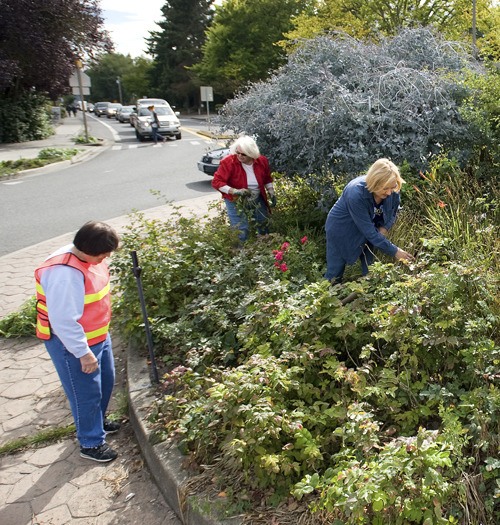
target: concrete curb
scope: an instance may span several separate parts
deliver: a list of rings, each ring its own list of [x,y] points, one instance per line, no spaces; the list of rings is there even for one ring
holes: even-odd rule
[[[164,442],[153,445],[151,441],[151,434],[145,422],[150,408],[154,399],[153,392],[153,386],[150,379],[148,366],[145,358],[139,355],[139,351],[129,344],[127,355],[127,369],[129,396],[129,409],[130,421],[133,428],[143,456],[150,472],[168,504],[177,515],[184,525],[241,525],[241,521],[237,518],[221,519],[214,516],[200,514],[199,508],[210,508],[210,502],[203,503],[202,499],[186,495],[185,490],[186,482],[190,480],[190,475],[183,467],[186,458],[178,451],[176,447]]]

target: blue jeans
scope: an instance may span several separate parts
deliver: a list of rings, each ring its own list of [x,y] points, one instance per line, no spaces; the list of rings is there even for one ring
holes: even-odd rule
[[[324,277],[334,283],[338,283],[342,282],[344,271],[347,263],[341,256],[336,253],[335,246],[327,242],[327,270]],[[362,275],[367,275],[369,270],[368,268],[374,261],[373,247],[370,243],[366,243],[359,257],[361,263]]]
[[[268,233],[268,224],[269,212],[263,197],[260,194],[257,199],[247,199],[245,202],[245,211],[239,211],[235,202],[224,198],[230,224],[233,229],[239,230],[239,237],[240,241],[244,242],[248,239],[250,226],[249,223],[248,216],[252,217],[255,221],[257,225],[257,230],[259,234],[263,235]]]
[[[115,379],[115,371],[111,340],[109,333],[106,340],[90,347],[99,362],[99,366],[96,372],[88,374],[82,372],[80,360],[66,350],[60,339],[55,335],[45,342],[46,348],[53,362],[67,397],[69,401],[77,432],[77,438],[81,447],[90,448],[99,446],[105,442],[105,432],[103,426],[104,417],[111,397]]]
[[[160,134],[158,130],[158,127],[153,127],[152,125],[151,129],[152,133],[152,138],[155,144],[157,144],[158,140],[159,139],[163,141],[163,138]]]

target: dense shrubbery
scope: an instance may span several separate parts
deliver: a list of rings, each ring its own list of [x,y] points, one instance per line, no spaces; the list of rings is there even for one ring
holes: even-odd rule
[[[7,97],[0,97],[0,143],[22,142],[43,139],[53,134],[53,129],[51,123],[51,111],[50,104],[47,98],[34,92],[28,92],[15,99]]]
[[[393,234],[394,242],[413,247],[419,259],[407,266],[379,260],[367,278],[358,279],[355,269],[345,284],[333,287],[321,278],[324,268],[324,241],[320,226],[326,216],[312,204],[314,193],[296,191],[302,182],[284,179],[276,183],[283,209],[273,216],[274,234],[251,240],[241,251],[234,248],[235,237],[221,216],[203,222],[183,218],[167,223],[148,222],[139,217],[124,238],[124,250],[114,263],[120,294],[115,310],[118,322],[135,340],[143,339],[142,319],[127,251],[138,250],[143,273],[144,289],[157,349],[169,370],[161,383],[166,394],[154,409],[156,430],[175,439],[197,464],[210,466],[210,479],[241,506],[272,505],[294,498],[309,507],[309,523],[385,524],[499,523],[500,467],[499,455],[500,401],[498,366],[500,362],[498,278],[499,226],[498,186],[483,187],[444,157],[412,187],[407,184],[404,211]]]
[[[446,41],[427,27],[403,31],[397,36],[377,44],[362,42],[345,35],[323,36],[307,41],[291,56],[286,64],[268,80],[251,86],[248,90],[228,102],[221,111],[220,121],[225,128],[256,135],[262,150],[269,156],[275,169],[281,172],[303,174],[329,172],[339,175],[354,175],[366,168],[376,158],[385,156],[400,164],[405,160],[415,169],[428,169],[431,158],[444,151],[451,152],[463,162],[470,158],[475,147],[488,143],[491,136],[490,122],[484,119],[484,98],[477,104],[482,92],[489,89],[491,106],[496,105],[495,90],[490,88],[495,79],[498,87],[498,73],[492,71],[488,77],[459,43]],[[469,113],[462,110],[465,99],[470,103]]]

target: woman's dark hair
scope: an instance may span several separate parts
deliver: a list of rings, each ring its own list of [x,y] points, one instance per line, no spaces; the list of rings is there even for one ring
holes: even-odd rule
[[[74,238],[73,243],[76,248],[87,255],[96,256],[115,251],[118,247],[119,243],[119,238],[117,233],[112,227],[105,223],[97,221],[89,221],[79,229]]]

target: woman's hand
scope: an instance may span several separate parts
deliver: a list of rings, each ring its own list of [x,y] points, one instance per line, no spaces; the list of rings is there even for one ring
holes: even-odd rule
[[[80,361],[83,373],[90,374],[94,372],[98,369],[98,360],[92,352],[88,352],[88,353],[81,357]]]
[[[387,236],[388,234],[388,230],[384,227],[382,226],[378,228],[378,230],[382,235]]]
[[[405,251],[398,248],[397,253],[396,251],[395,258],[398,260],[414,261],[414,257],[412,255]]]

